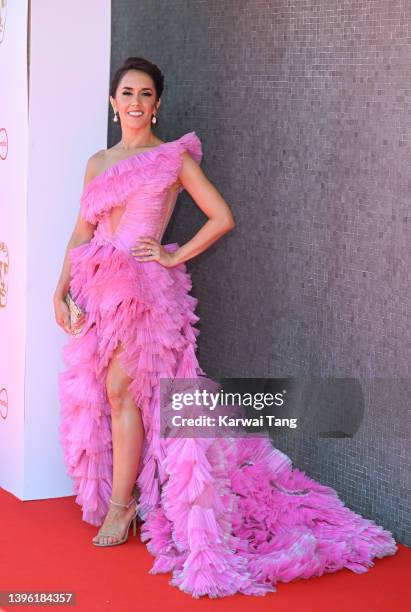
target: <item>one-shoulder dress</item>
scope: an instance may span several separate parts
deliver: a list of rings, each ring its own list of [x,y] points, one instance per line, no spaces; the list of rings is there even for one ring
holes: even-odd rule
[[[373,566],[373,559],[395,554],[397,547],[391,532],[346,507],[333,488],[323,486],[293,466],[290,459],[266,438],[183,437],[167,438],[160,436],[160,379],[206,377],[196,358],[198,317],[195,313],[197,299],[189,294],[193,283],[184,263],[168,268],[155,261],[137,261],[129,251],[139,236],[151,236],[161,241],[182,187],[178,180],[185,151],[199,164],[202,158],[202,144],[194,131],[122,160],[89,181],[80,198],[81,216],[97,226],[91,241],[70,250],[71,273],[70,286],[74,298],[86,313],[86,321],[80,336],[70,336],[63,348],[65,371],[59,373],[60,436],[67,473],[73,478],[77,504],[81,505],[83,521],[100,527],[106,514],[112,487],[111,411],[105,387],[108,362],[121,341],[120,362],[132,379],[129,389],[142,414],[145,436],[136,483],[141,493],[137,510],[142,521],[140,536],[155,559],[150,573],[172,573],[170,583],[192,596],[224,597],[237,592],[258,596],[276,590],[275,583],[316,576],[346,568],[361,574]],[[123,213],[114,232],[108,216],[114,207],[123,207]],[[171,252],[179,247],[178,242],[162,245]]]

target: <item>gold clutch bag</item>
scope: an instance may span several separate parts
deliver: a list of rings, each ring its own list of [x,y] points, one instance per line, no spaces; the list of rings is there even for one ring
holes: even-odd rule
[[[65,301],[68,306],[70,315],[70,327],[73,328],[73,326],[80,317],[84,314],[82,310],[74,300],[69,289],[65,297]],[[77,336],[81,333],[83,326],[82,326],[70,333],[75,336]]]

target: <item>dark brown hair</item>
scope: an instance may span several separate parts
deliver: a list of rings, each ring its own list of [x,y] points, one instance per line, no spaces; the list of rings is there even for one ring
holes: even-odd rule
[[[128,57],[116,71],[112,79],[110,87],[110,94],[114,99],[120,80],[127,71],[132,69],[142,71],[148,74],[152,79],[154,83],[156,91],[156,101],[160,98],[163,92],[164,84],[164,77],[157,65],[141,57]]]

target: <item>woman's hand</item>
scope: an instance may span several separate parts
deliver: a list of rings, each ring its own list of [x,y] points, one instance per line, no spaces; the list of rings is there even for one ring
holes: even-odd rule
[[[81,326],[85,320],[85,315],[83,314],[75,320],[73,326],[70,326],[70,314],[69,307],[63,298],[54,297],[54,303],[55,319],[57,323],[66,333],[70,334],[74,334]]]
[[[148,261],[156,261],[165,267],[173,267],[174,263],[174,254],[169,252],[160,244],[158,240],[144,236],[137,239],[137,246],[131,247],[132,256],[141,262]]]
[[[54,304],[55,319],[57,324],[65,331],[68,333],[71,333],[70,320],[70,315],[68,306],[65,301],[61,298],[55,297],[53,302]]]

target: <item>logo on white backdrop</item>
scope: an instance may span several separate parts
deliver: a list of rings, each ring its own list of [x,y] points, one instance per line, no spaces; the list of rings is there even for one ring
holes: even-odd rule
[[[8,396],[6,388],[2,388],[1,390],[0,388],[0,417],[5,420],[7,418],[8,412]]]
[[[6,24],[7,4],[7,0],[0,0],[0,44],[3,42]]]
[[[7,132],[5,128],[0,128],[0,158],[1,160],[5,160],[7,156],[8,150],[8,137]]]
[[[8,285],[9,258],[9,251],[6,243],[0,241],[0,308],[5,308],[7,303]]]

